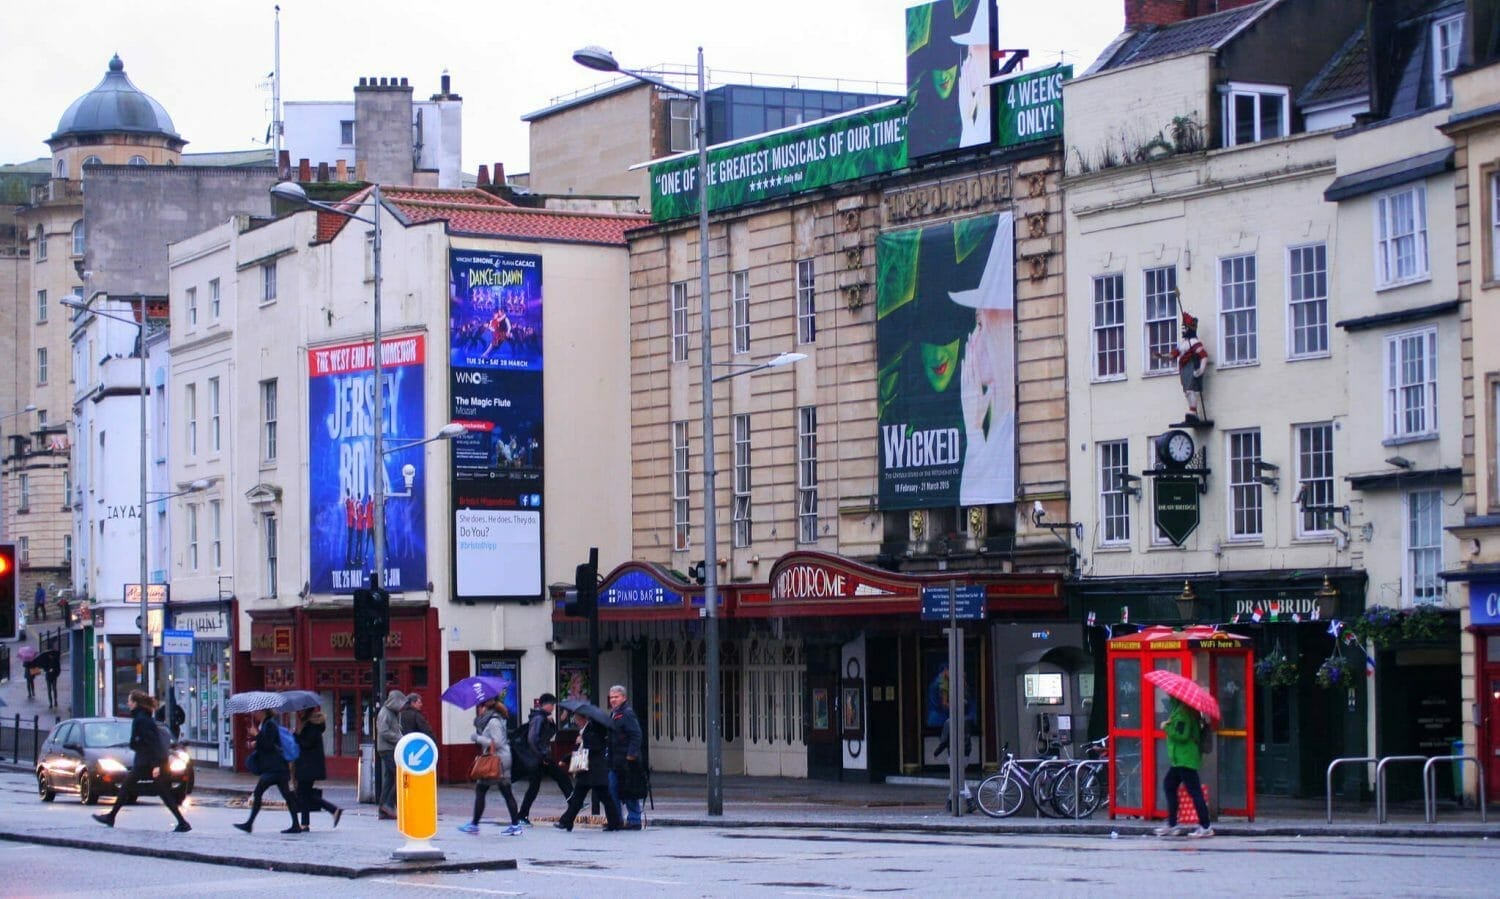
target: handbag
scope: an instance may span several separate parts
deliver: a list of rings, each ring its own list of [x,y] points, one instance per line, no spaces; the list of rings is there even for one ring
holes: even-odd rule
[[[501,777],[501,759],[488,748],[483,754],[477,756],[471,766],[469,777],[471,781],[498,781]]]
[[[589,750],[586,748],[578,748],[573,751],[570,758],[568,770],[570,774],[582,773],[589,771]]]

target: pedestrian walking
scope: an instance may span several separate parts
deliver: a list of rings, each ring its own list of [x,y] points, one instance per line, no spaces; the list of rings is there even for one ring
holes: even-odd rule
[[[60,663],[55,660],[57,656],[53,655],[54,662],[45,666],[43,670],[46,686],[49,708],[55,709],[58,704],[58,682],[60,675]]]
[[[23,667],[27,689],[27,698],[31,700],[35,700],[35,678],[39,672],[38,668],[29,662],[24,662]]]
[[[34,596],[34,609],[35,619],[39,621],[43,621],[47,620],[46,597],[46,588],[42,585],[38,583]]]
[[[610,728],[608,785],[612,797],[625,811],[624,829],[639,831],[642,827],[642,814],[641,799],[644,793],[645,772],[641,758],[642,744],[642,731],[636,714],[630,706],[625,688],[621,685],[613,685],[608,692],[608,702],[611,709],[612,728]]]
[[[519,816],[522,825],[530,825],[529,814],[544,779],[549,779],[559,787],[566,802],[573,790],[572,780],[561,766],[556,763],[553,746],[558,730],[553,718],[557,699],[552,693],[542,693],[532,710],[525,728],[524,740],[526,747],[535,753],[536,764],[531,768],[528,786],[520,805]]]
[[[327,778],[324,744],[326,720],[321,708],[315,707],[300,711],[296,738],[299,749],[298,757],[293,764],[296,783],[295,792],[299,808],[301,831],[310,830],[310,818],[312,810],[320,809],[331,814],[333,819],[333,827],[338,827],[342,814],[342,809],[324,799],[321,789],[316,787],[316,782]]]
[[[378,817],[383,820],[395,818],[395,789],[396,773],[394,753],[395,746],[403,734],[400,723],[400,714],[407,700],[406,694],[398,689],[391,689],[377,716],[376,729],[376,748],[381,780],[378,807]]]
[[[138,785],[141,780],[151,780],[158,796],[177,821],[174,832],[185,833],[192,829],[183,815],[171,790],[165,767],[168,760],[168,750],[152,715],[156,703],[153,697],[141,690],[132,690],[127,699],[131,716],[130,748],[134,754],[132,765],[109,812],[91,816],[99,822],[113,828],[122,806],[136,800],[138,793]]]
[[[291,825],[281,832],[289,834],[300,833],[302,829],[298,816],[298,805],[291,794],[289,781],[290,770],[282,750],[280,728],[275,719],[275,710],[266,709],[261,712],[262,718],[257,735],[252,743],[253,755],[248,764],[260,776],[253,791],[250,816],[246,821],[235,823],[234,827],[247,833],[252,832],[254,821],[260,811],[264,794],[272,785],[276,786],[286,805],[291,818]]]
[[[1199,776],[1201,763],[1200,737],[1204,724],[1197,711],[1176,698],[1171,698],[1169,716],[1164,727],[1166,737],[1169,766],[1163,784],[1166,794],[1168,813],[1167,825],[1154,829],[1157,836],[1181,835],[1186,829],[1178,826],[1178,785],[1185,787],[1198,817],[1198,828],[1186,832],[1187,837],[1198,838],[1214,836],[1210,822],[1208,809]]]
[[[553,826],[561,830],[570,831],[591,789],[604,806],[606,815],[606,831],[623,830],[619,806],[609,790],[609,770],[607,755],[609,743],[607,729],[598,723],[589,721],[578,714],[575,718],[581,726],[577,739],[577,747],[588,750],[588,767],[584,770],[575,772],[574,788],[563,816]]]
[[[505,835],[521,835],[523,828],[511,784],[513,761],[507,734],[505,705],[498,699],[488,699],[477,705],[472,739],[480,748],[481,754],[496,756],[499,762],[495,779],[476,778],[473,812],[470,822],[459,827],[460,832],[475,834],[479,832],[479,823],[486,805],[486,795],[491,786],[497,787],[505,801],[511,822],[504,831]]]

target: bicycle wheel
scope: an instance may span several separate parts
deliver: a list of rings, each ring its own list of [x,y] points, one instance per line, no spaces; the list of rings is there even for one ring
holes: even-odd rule
[[[1069,767],[1056,779],[1049,798],[1052,812],[1059,817],[1070,818],[1074,816],[1075,808],[1075,790],[1074,771]]]
[[[1045,765],[1038,768],[1033,777],[1031,788],[1032,801],[1040,814],[1050,817],[1059,815],[1054,805],[1054,797],[1068,767],[1060,765]]]
[[[987,815],[998,818],[1014,815],[1020,808],[1024,801],[1024,789],[1018,777],[1013,776],[1009,770],[988,778],[980,784],[976,798],[980,808]]]
[[[1082,774],[1079,786],[1079,799],[1081,806],[1080,814],[1085,817],[1091,816],[1095,811],[1107,802],[1109,791],[1106,773],[1104,768],[1097,766],[1091,766]]]

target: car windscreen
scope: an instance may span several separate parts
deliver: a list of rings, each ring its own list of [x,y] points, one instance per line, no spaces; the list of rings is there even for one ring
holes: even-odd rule
[[[125,747],[129,746],[131,726],[129,722],[118,721],[114,722],[97,722],[83,724],[84,739],[83,743],[86,748]]]

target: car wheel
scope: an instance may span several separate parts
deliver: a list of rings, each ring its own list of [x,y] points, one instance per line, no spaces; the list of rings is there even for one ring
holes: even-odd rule
[[[87,805],[94,805],[98,803],[99,799],[92,776],[86,771],[79,775],[78,788],[79,798],[81,803]]]
[[[56,796],[56,792],[50,786],[44,772],[38,771],[37,778],[38,794],[42,802],[52,802]]]

